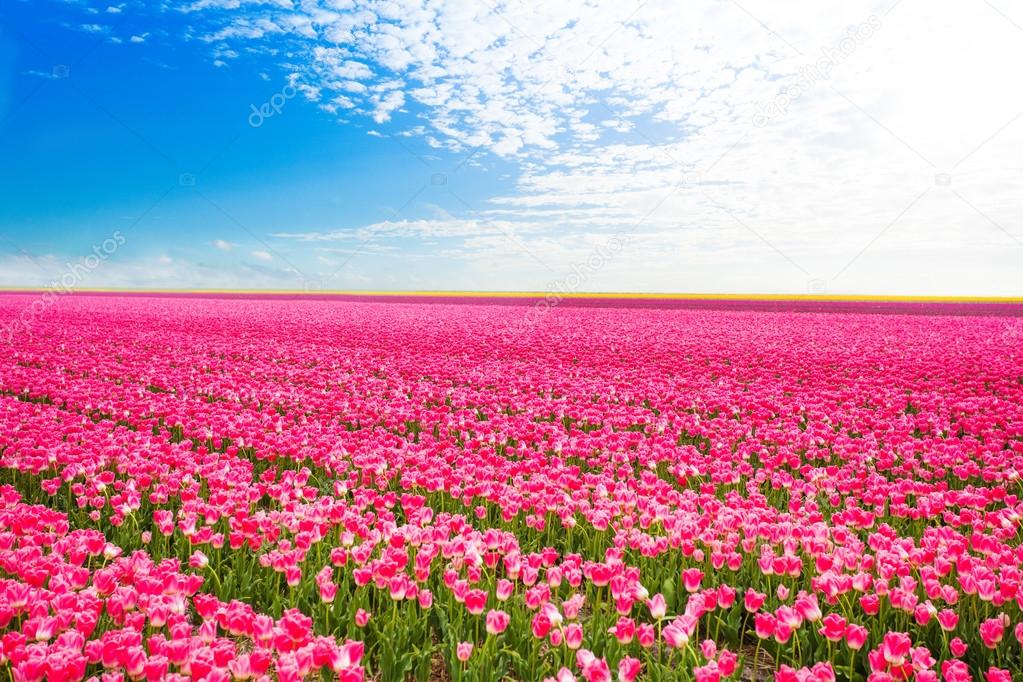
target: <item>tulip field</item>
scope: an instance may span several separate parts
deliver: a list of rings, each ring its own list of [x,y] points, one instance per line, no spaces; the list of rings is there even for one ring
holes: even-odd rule
[[[902,681],[1023,680],[1023,310],[995,305],[950,310],[933,303],[905,311],[875,306],[798,309],[563,302],[539,312],[528,304],[484,299],[470,301],[70,294],[0,339],[0,675],[12,682],[83,680],[495,680]],[[24,317],[36,294],[0,294],[0,324]]]

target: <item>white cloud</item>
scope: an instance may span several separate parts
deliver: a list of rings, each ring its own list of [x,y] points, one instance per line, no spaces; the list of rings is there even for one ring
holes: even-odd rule
[[[72,266],[80,259],[65,260],[52,254],[29,257],[18,255],[0,254],[0,286],[37,287],[59,287],[62,283],[69,284],[77,290],[108,288],[139,288],[158,289],[162,288],[227,289],[259,288],[268,289],[301,288],[306,280],[292,269],[242,263],[227,266],[169,258],[165,256],[147,258],[127,259],[118,254],[101,263],[93,269]],[[339,272],[333,280],[339,287],[355,285],[355,272]]]
[[[221,239],[215,239],[212,243],[213,246],[218,249],[225,252],[229,252],[236,248],[237,244]]]
[[[930,3],[913,0],[810,1],[705,0],[680,6],[673,0],[626,2],[571,0],[556,3],[399,0],[269,4],[210,0],[189,7],[204,12],[210,42],[288,49],[288,68],[328,111],[367,117],[389,133],[411,133],[433,147],[465,154],[476,147],[519,165],[516,188],[450,220],[400,221],[333,233],[290,234],[295,240],[341,240],[366,234],[462,240],[445,253],[469,263],[509,263],[509,271],[531,272],[539,259],[561,272],[586,252],[576,247],[626,229],[637,236],[614,266],[622,268],[621,284],[673,290],[803,290],[815,281],[833,291],[1020,293],[1023,271],[1006,263],[1023,248],[1023,200],[1018,160],[1023,144],[1023,90],[1006,86],[1004,66],[1023,62],[1018,13],[1009,2]]]
[[[250,252],[250,256],[260,261],[265,262],[271,262],[273,259],[273,255],[267,251],[261,250],[255,250]]]
[[[417,220],[383,221],[350,230],[337,230],[325,232],[314,231],[310,232],[288,232],[274,233],[269,236],[276,238],[292,240],[300,242],[341,242],[346,241],[363,242],[374,237],[390,236],[395,237],[434,237],[438,236],[451,237],[465,237],[477,234],[484,228],[481,224],[472,220],[453,220]]]

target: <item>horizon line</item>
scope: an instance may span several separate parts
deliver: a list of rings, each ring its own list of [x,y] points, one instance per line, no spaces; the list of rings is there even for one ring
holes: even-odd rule
[[[1023,303],[1023,296],[934,295],[880,294],[738,293],[657,292],[581,292],[482,290],[321,290],[310,291],[297,289],[187,289],[165,288],[101,288],[77,289],[62,293],[58,288],[34,287],[0,286],[0,293],[35,293],[58,292],[62,295],[74,294],[207,294],[290,296],[355,296],[378,297],[527,298],[625,299],[683,300],[770,300],[837,301],[985,303]]]

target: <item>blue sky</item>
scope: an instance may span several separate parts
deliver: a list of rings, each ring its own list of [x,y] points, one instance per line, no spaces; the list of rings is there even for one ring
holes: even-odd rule
[[[339,289],[531,289],[647,291],[1018,294],[1023,290],[1019,152],[1023,151],[1023,95],[993,74],[1006,63],[1023,63],[1023,14],[1007,2],[978,2],[945,9],[917,0],[847,3],[693,2],[681,13],[674,2],[505,3],[332,0],[200,0],[179,3],[5,0],[0,12],[0,285],[49,285],[117,232],[124,244],[75,276],[75,286]]]

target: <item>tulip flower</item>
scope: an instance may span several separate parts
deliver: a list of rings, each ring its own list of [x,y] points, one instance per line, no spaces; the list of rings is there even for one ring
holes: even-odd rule
[[[619,659],[618,668],[618,682],[633,682],[639,675],[642,669],[641,662],[639,659],[627,656]]]
[[[866,627],[856,624],[849,624],[846,628],[845,636],[847,645],[850,649],[857,650],[861,649],[866,643],[869,633]]]
[[[505,612],[497,610],[492,610],[487,613],[486,620],[486,629],[489,634],[494,635],[498,635],[506,630],[510,621],[510,616]]]
[[[650,611],[651,617],[658,620],[664,617],[666,613],[666,604],[664,596],[661,594],[656,594],[648,600],[647,605]]]
[[[944,609],[937,613],[937,619],[942,630],[949,632],[955,630],[959,620],[959,615],[950,609]]]
[[[1001,616],[987,619],[980,624],[979,631],[982,640],[985,646],[991,649],[996,648],[1002,640],[1004,635],[1006,619]]]
[[[819,631],[824,637],[833,642],[838,642],[845,638],[847,633],[847,623],[843,617],[835,613],[831,613],[824,617]]]

